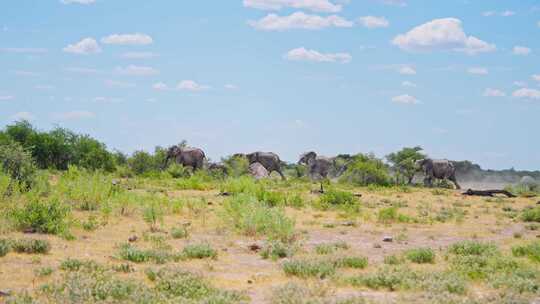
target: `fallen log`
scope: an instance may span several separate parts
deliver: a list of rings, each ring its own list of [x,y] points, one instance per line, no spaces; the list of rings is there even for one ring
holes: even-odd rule
[[[467,191],[463,193],[463,195],[472,196],[476,196],[493,197],[497,194],[501,194],[506,196],[510,198],[515,198],[516,196],[508,191],[504,190],[476,190],[468,189]]]

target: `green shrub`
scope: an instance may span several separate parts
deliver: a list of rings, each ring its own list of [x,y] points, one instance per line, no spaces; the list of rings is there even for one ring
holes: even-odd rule
[[[88,219],[82,223],[82,226],[84,230],[89,231],[93,231],[97,229],[100,225],[96,217],[92,215],[93,216],[88,217]]]
[[[21,207],[16,208],[12,213],[11,216],[19,230],[31,230],[39,233],[54,234],[60,234],[67,233],[68,227],[68,220],[71,215],[71,209],[66,205],[61,203],[57,200],[53,199],[48,199],[40,200],[37,198],[31,200]]]
[[[317,254],[324,255],[331,254],[337,251],[338,250],[345,250],[349,248],[348,244],[344,242],[337,242],[333,243],[325,244],[320,244],[315,247],[315,251]]]
[[[387,207],[389,208],[384,208],[378,211],[378,221],[387,224],[396,221],[398,217],[398,211],[396,207]]]
[[[409,270],[405,268],[387,267],[383,267],[374,273],[359,277],[353,278],[349,280],[353,285],[363,285],[368,287],[372,289],[387,289],[391,291],[399,290],[397,289],[402,288],[406,288],[407,283],[414,274]]]
[[[498,248],[493,244],[489,243],[485,243],[474,241],[463,241],[452,244],[448,249],[449,253],[457,255],[466,256],[488,256],[498,254]]]
[[[170,165],[169,166],[166,170],[167,173],[173,178],[186,178],[190,176],[190,172],[184,167],[180,164],[174,163]]]
[[[406,258],[410,261],[419,264],[434,263],[435,259],[435,252],[430,248],[419,248],[415,249],[412,249],[406,252]]]
[[[512,252],[514,256],[519,257],[527,257],[532,260],[536,262],[540,262],[540,241],[536,241],[529,244],[522,246],[518,246],[512,247]]]
[[[185,258],[192,259],[202,259],[209,258],[213,259],[217,258],[217,251],[214,249],[208,244],[192,244],[184,247],[182,254]]]
[[[398,265],[402,263],[402,260],[398,257],[395,255],[391,255],[389,256],[385,256],[384,260],[384,264],[391,265]]]
[[[11,249],[11,241],[6,239],[0,239],[0,258],[8,254]]]
[[[94,211],[99,209],[101,205],[105,202],[114,194],[116,189],[114,187],[110,177],[99,172],[92,172],[72,166],[70,166],[67,171],[61,175],[56,186],[57,193],[58,193],[65,203],[70,204],[83,211]]]
[[[368,265],[368,259],[364,257],[347,256],[345,257],[341,257],[336,259],[335,263],[337,268],[346,268],[363,269],[367,267]]]
[[[391,184],[391,180],[387,166],[379,159],[372,155],[365,155],[359,154],[354,156],[352,162],[347,165],[347,169],[340,178],[340,182],[344,182],[351,183],[358,186],[376,185],[387,186]]]
[[[34,182],[36,173],[36,169],[30,154],[18,143],[10,142],[12,143],[0,144],[0,170],[10,176],[12,180],[16,182],[21,189],[26,190],[30,189]]]
[[[278,241],[270,241],[264,248],[261,253],[261,256],[265,259],[269,259],[276,260],[293,256],[297,249],[296,246]]]
[[[344,191],[342,191],[334,189],[330,189],[325,191],[320,197],[320,201],[322,204],[333,205],[350,205],[358,203],[358,201],[356,197],[352,193]]]
[[[11,246],[13,251],[20,253],[35,254],[46,254],[50,251],[51,247],[50,243],[46,240],[34,239],[19,239],[12,242]]]
[[[176,227],[171,230],[171,236],[175,239],[182,239],[187,238],[189,234],[187,229],[184,227]]]
[[[250,236],[256,236],[263,235],[272,240],[279,240],[283,242],[289,242],[293,240],[295,236],[294,229],[295,221],[287,217],[282,209],[275,207],[273,208],[268,206],[264,203],[249,195],[241,194],[226,200],[224,204],[224,208],[225,212],[224,219],[230,223],[238,230],[244,234]]]
[[[143,218],[146,223],[150,226],[150,230],[153,231],[157,231],[158,227],[158,223],[162,223],[163,221],[164,213],[163,209],[160,205],[159,202],[153,201],[152,200],[143,210]]]
[[[50,267],[43,267],[35,270],[35,272],[36,276],[41,277],[51,276],[50,275],[55,271]]]
[[[535,208],[531,208],[523,210],[521,217],[523,221],[528,222],[540,222],[540,207],[533,207]]]
[[[230,175],[230,176],[234,177],[238,177],[249,174],[249,161],[244,157],[235,157],[233,156],[226,159],[221,160],[225,165],[227,168]]]
[[[322,279],[331,276],[335,273],[336,269],[336,264],[331,261],[311,260],[291,260],[283,263],[282,267],[286,275],[295,276],[302,278],[315,277]]]
[[[151,259],[151,255],[148,251],[144,250],[141,250],[135,247],[130,244],[124,244],[120,246],[119,257],[122,259],[136,263],[141,263],[149,261]]]

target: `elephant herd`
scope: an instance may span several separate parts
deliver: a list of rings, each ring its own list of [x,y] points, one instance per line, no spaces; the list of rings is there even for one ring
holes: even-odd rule
[[[314,151],[301,154],[298,164],[306,166],[308,175],[312,180],[329,178],[332,173],[335,176],[339,176],[347,170],[348,163],[339,166],[337,162],[337,157],[326,157],[317,155]],[[273,172],[278,173],[284,181],[286,179],[283,173],[282,168],[283,163],[277,154],[272,152],[255,152],[247,154],[239,153],[233,155],[233,157],[248,159],[250,174],[257,179],[268,177]],[[434,180],[438,179],[443,180],[449,180],[453,182],[458,190],[460,186],[456,178],[456,169],[452,162],[448,160],[439,160],[426,158],[415,162],[416,168],[422,171],[425,177],[424,182],[427,186],[432,186]],[[186,167],[191,167],[194,171],[204,169],[206,157],[204,151],[198,148],[182,147],[174,145],[168,149],[164,166],[166,167],[171,160]],[[226,174],[228,173],[227,167],[223,164],[219,163],[211,163],[206,167],[210,170],[218,170]]]

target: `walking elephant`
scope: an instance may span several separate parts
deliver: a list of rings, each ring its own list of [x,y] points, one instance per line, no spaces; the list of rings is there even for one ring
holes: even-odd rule
[[[456,170],[454,165],[450,160],[446,160],[423,159],[416,161],[416,166],[423,171],[425,175],[424,184],[428,186],[433,186],[433,179],[440,179],[442,180],[447,179],[453,182],[457,189],[462,189],[456,179]]]
[[[201,169],[203,169],[204,163],[205,158],[206,158],[205,154],[202,150],[198,148],[182,147],[176,145],[168,148],[167,155],[165,161],[165,167],[166,167],[170,159],[174,159],[177,164],[181,164],[185,167],[192,167],[194,171]]]
[[[312,179],[317,179],[319,178],[326,179],[333,167],[334,163],[332,159],[326,157],[318,156],[315,152],[311,151],[303,154],[300,156],[300,160],[298,162],[299,165],[303,164],[307,166],[308,170],[308,176]]]

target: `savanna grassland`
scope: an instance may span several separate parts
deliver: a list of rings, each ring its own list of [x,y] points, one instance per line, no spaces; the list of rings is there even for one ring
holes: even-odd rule
[[[117,173],[107,173],[70,167],[67,171],[42,170],[29,189],[18,189],[5,174],[0,179],[1,202],[0,239],[0,300],[9,303],[529,303],[539,298],[540,290],[540,208],[536,207],[537,197],[497,198],[467,197],[455,190],[400,186],[372,186],[360,187],[338,182],[326,183],[324,194],[318,193],[319,185],[304,178],[274,179],[256,181],[249,177],[215,177],[203,171],[177,178],[169,173],[145,177],[140,176],[122,177]]]

